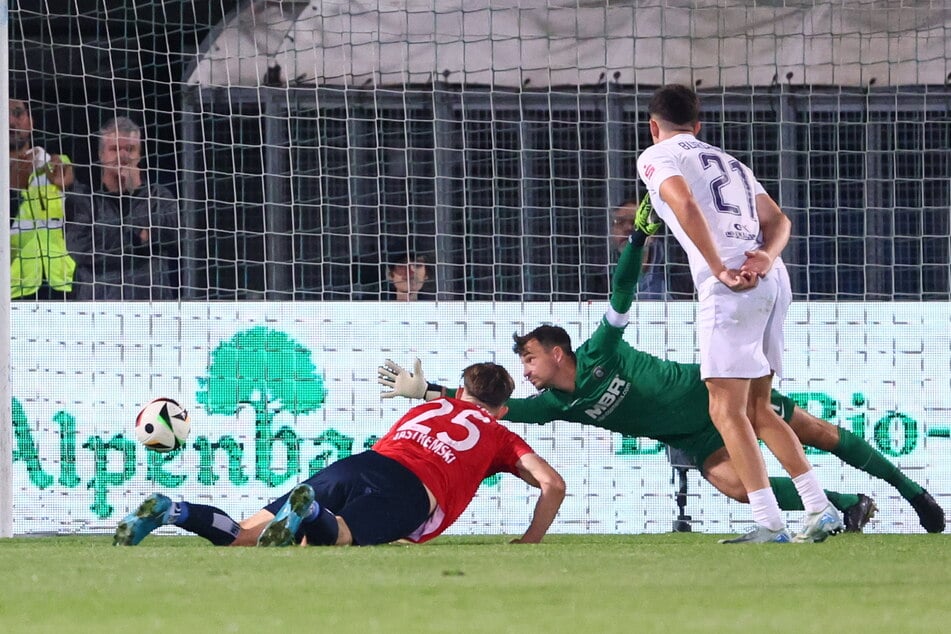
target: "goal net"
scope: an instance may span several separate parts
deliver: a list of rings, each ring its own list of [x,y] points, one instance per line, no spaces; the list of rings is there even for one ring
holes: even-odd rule
[[[24,236],[25,149],[68,156],[76,185],[63,199],[64,243],[77,267],[70,291],[52,275],[48,256],[14,264],[12,320],[12,454],[14,531],[105,531],[155,487],[184,497],[223,496],[221,506],[241,517],[328,462],[370,446],[408,403],[380,403],[375,368],[388,356],[407,366],[419,355],[430,380],[453,384],[466,364],[492,358],[520,375],[510,336],[546,321],[567,327],[576,346],[592,334],[604,310],[616,257],[616,208],[643,195],[634,161],[650,143],[645,112],[653,87],[675,81],[696,87],[704,105],[702,138],[748,163],[793,221],[794,235],[784,255],[796,297],[787,331],[787,375],[779,386],[808,411],[858,434],[947,503],[951,498],[951,464],[940,458],[950,441],[951,203],[951,15],[938,2],[711,2],[532,0],[515,3],[429,0],[259,1],[145,4],[106,10],[99,3],[69,2],[60,14],[13,1],[10,8],[11,236],[18,245]],[[666,457],[658,443],[564,422],[516,428],[569,479],[569,499],[554,529],[562,532],[666,531],[675,512]],[[696,362],[693,290],[684,255],[671,236],[653,242],[627,338],[636,347],[673,361]],[[154,396],[178,398],[192,411],[193,438],[182,452],[164,456],[145,452],[130,433],[136,411]],[[896,490],[826,454],[814,454],[824,484],[875,495],[882,510],[871,531],[920,531],[915,515]],[[531,491],[504,479],[487,483],[456,531],[518,532]],[[749,518],[748,510],[698,484],[694,512],[710,532],[731,532]],[[139,140],[140,175],[110,180],[109,151],[128,164]],[[34,289],[21,267],[38,260],[42,271]]]

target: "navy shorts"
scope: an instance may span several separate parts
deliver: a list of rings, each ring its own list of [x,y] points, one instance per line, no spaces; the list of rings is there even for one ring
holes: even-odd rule
[[[373,545],[392,542],[410,535],[428,519],[430,513],[428,496],[422,483],[417,476],[395,460],[370,450],[331,463],[305,482],[314,488],[316,500],[325,508],[344,519],[350,529],[355,545]],[[274,501],[264,509],[276,515],[287,499],[289,492]]]

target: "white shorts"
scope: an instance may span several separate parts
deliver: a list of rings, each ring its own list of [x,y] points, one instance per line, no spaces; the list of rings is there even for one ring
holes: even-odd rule
[[[784,344],[783,325],[791,300],[789,277],[785,267],[780,264],[772,269],[756,288],[736,293],[715,278],[706,279],[698,289],[699,304],[698,317],[698,335],[700,351],[701,378],[758,378],[772,374],[781,375]]]

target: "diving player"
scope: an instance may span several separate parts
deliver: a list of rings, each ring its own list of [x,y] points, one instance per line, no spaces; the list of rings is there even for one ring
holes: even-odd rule
[[[301,542],[310,545],[374,545],[404,539],[421,544],[442,534],[469,505],[483,479],[501,472],[512,473],[541,491],[529,526],[516,543],[540,543],[557,514],[566,492],[563,478],[521,438],[496,421],[507,412],[505,404],[514,389],[514,380],[503,367],[493,363],[478,363],[465,368],[459,398],[442,398],[411,408],[370,450],[335,461],[240,524],[216,507],[188,502],[173,502],[163,494],[153,494],[122,520],[115,531],[114,545],[136,545],[158,526],[172,524],[205,538],[217,545],[250,546],[286,546]]]

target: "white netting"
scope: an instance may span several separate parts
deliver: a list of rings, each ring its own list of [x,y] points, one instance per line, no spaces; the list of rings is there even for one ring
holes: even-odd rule
[[[373,441],[403,405],[381,407],[373,377],[376,364],[390,356],[407,363],[421,354],[439,381],[454,382],[465,363],[494,358],[519,373],[508,336],[545,320],[563,323],[580,344],[602,313],[616,251],[610,239],[612,207],[643,193],[633,163],[649,142],[645,109],[653,87],[666,81],[689,82],[703,95],[704,138],[747,161],[794,221],[794,237],[785,254],[796,296],[785,390],[837,408],[819,412],[863,434],[935,493],[947,496],[948,376],[951,286],[951,54],[951,12],[943,2],[679,2],[457,1],[129,3],[117,8],[76,0],[60,15],[13,2],[10,24],[11,91],[33,115],[22,151],[38,146],[71,158],[78,186],[66,196],[65,240],[81,271],[67,294],[46,280],[13,307],[13,356],[15,516],[19,531],[109,530],[118,515],[155,486],[206,498],[223,489],[227,509],[246,515],[302,474]],[[655,444],[622,439],[601,430],[560,423],[525,431],[539,451],[566,473],[573,489],[557,531],[668,530],[673,507],[664,459]],[[651,296],[665,301],[639,305],[628,336],[641,349],[679,361],[694,361],[692,303],[693,290],[681,251],[668,238],[653,254]],[[260,406],[268,391],[235,395],[232,413],[200,403],[209,381],[238,381],[249,368],[276,376],[287,361],[271,351],[311,358],[315,373],[287,379],[325,382],[327,401]],[[128,428],[139,405],[156,396],[174,397],[193,408],[193,445],[167,463],[146,458]],[[99,128],[117,116],[141,126],[145,214],[131,215],[132,197],[104,190]],[[507,530],[525,519],[530,494],[506,484],[486,489],[458,530]],[[887,486],[817,457],[829,478],[880,497],[882,530],[913,530],[909,507]],[[390,267],[412,256],[426,258],[422,303],[400,306],[393,278],[411,270]],[[749,514],[704,490],[699,512],[711,530],[734,530]],[[98,212],[105,204],[118,213],[85,223],[77,209]],[[21,187],[10,196],[14,217],[22,204]]]
[[[696,83],[704,98],[705,137],[749,162],[795,221],[795,239],[787,254],[798,299],[949,299],[949,186],[949,10],[940,3],[521,2],[426,2],[245,2],[214,5],[199,17],[150,6],[76,17],[14,11],[13,88],[33,109],[36,144],[62,150],[73,159],[79,180],[97,190],[98,128],[109,118],[126,115],[143,127],[145,174],[163,188],[151,197],[167,216],[177,216],[177,240],[159,249],[167,265],[150,286],[130,294],[136,298],[239,299],[370,299],[390,296],[387,265],[421,253],[429,263],[423,296],[443,299],[570,300],[605,297],[613,251],[607,241],[610,207],[640,194],[633,161],[649,141],[643,114],[653,85],[669,81]],[[681,254],[674,247],[656,255],[671,300],[692,297]],[[115,285],[100,269],[143,268],[132,256],[119,265],[86,239],[75,250],[90,250],[100,285]]]

